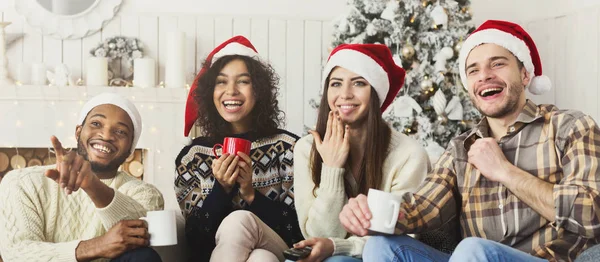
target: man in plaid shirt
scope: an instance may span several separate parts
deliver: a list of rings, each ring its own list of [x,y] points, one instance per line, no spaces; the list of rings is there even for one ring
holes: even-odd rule
[[[542,74],[541,61],[533,40],[519,25],[508,22],[491,20],[485,22],[466,39],[459,56],[461,80],[476,107],[485,117],[471,131],[454,138],[417,193],[404,195],[395,235],[371,237],[363,250],[364,261],[550,261],[573,261],[581,251],[597,243],[600,235],[600,129],[591,117],[575,110],[560,110],[552,105],[538,105],[526,99],[525,88],[536,95],[550,88],[550,80]],[[451,255],[443,253],[403,234],[421,233],[445,226],[454,219],[459,221],[462,240]],[[349,232],[362,236],[368,234],[370,214],[365,195],[349,200],[340,215],[340,220]]]

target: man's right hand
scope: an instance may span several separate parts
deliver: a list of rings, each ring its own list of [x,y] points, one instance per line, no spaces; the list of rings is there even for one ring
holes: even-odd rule
[[[45,176],[60,184],[61,188],[65,190],[67,194],[75,192],[81,188],[85,190],[87,188],[95,182],[100,182],[96,175],[92,171],[90,162],[80,155],[75,151],[66,151],[62,146],[61,142],[54,136],[51,137],[51,142],[55,151],[56,157],[56,169],[50,169],[45,171]]]
[[[231,155],[226,153],[219,158],[214,160],[212,164],[212,168],[213,174],[216,179],[221,185],[227,193],[230,193],[237,180],[240,170],[239,172],[238,164],[240,157],[235,155]]]
[[[141,247],[145,247],[149,245],[150,236],[145,221],[141,220],[123,220],[113,226],[108,232],[101,236],[93,239],[81,242],[76,250],[76,257],[78,261],[87,261],[99,258],[105,258],[112,259],[118,257],[128,251]]]
[[[359,194],[357,197],[349,199],[348,203],[345,205],[339,215],[340,221],[344,227],[348,232],[358,236],[364,236],[368,234],[368,229],[370,226],[370,220],[372,216],[368,206],[367,197],[363,194]]]

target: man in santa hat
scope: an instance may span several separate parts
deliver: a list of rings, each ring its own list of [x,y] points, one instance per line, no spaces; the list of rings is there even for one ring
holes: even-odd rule
[[[66,151],[55,136],[50,139],[56,152],[57,165],[24,168],[12,171],[7,174],[0,185],[0,250],[5,261],[88,261],[96,259],[113,259],[110,261],[161,261],[160,257],[149,245],[148,226],[139,218],[145,216],[147,211],[163,210],[163,196],[155,187],[117,170],[133,152],[142,130],[141,116],[132,102],[114,93],[104,93],[94,97],[83,106],[75,132],[78,145],[76,150]]]
[[[485,117],[472,130],[454,138],[417,192],[404,195],[394,236],[374,236],[369,239],[362,254],[365,261],[388,261],[402,259],[415,261],[572,261],[584,250],[598,241],[600,234],[600,129],[591,117],[575,110],[560,110],[553,105],[537,105],[526,97],[525,88],[536,95],[550,88],[550,80],[542,74],[542,66],[537,49],[532,39],[519,25],[504,21],[489,21],[485,22],[466,39],[459,56],[460,77],[474,104]],[[454,219],[459,219],[461,240],[452,255],[441,252],[405,235],[407,233],[422,233],[445,226]],[[368,234],[370,214],[365,195],[361,195],[349,201],[340,214],[340,221],[349,232],[362,236]]]

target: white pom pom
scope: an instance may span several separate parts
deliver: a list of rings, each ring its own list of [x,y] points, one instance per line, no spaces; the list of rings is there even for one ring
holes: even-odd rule
[[[552,86],[551,80],[547,76],[543,75],[539,76],[537,76],[533,78],[528,89],[529,89],[529,92],[535,95],[539,95],[544,93],[550,90]]]
[[[181,142],[184,146],[191,145],[192,141],[193,140],[189,137],[183,137],[181,140]]]

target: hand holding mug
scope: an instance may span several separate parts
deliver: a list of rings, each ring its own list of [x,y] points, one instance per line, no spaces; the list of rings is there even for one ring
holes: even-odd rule
[[[216,179],[221,185],[227,193],[230,193],[236,181],[239,174],[238,161],[239,163],[239,156],[229,154],[225,153],[219,158],[215,159],[212,163],[212,168],[213,174]]]
[[[143,220],[123,220],[116,224],[106,233],[100,237],[100,242],[98,247],[102,248],[101,257],[110,259],[118,257],[128,251],[136,248],[148,246],[150,238],[146,224]]]
[[[371,225],[370,220],[372,217],[369,207],[367,197],[363,194],[359,194],[357,197],[349,199],[348,203],[345,205],[339,215],[340,222],[349,233],[359,236],[364,236],[368,234],[368,230]]]
[[[319,154],[323,160],[323,164],[329,167],[340,168],[344,166],[348,157],[350,147],[349,140],[349,127],[343,124],[340,118],[331,111],[330,110],[328,118],[326,131],[322,140],[319,133],[313,130],[309,131],[313,136]]]
[[[249,204],[251,204],[254,198],[255,193],[252,182],[253,175],[252,168],[252,161],[250,157],[244,153],[240,152],[239,151],[238,155],[241,161],[238,162],[239,174],[236,181],[240,184],[239,190],[240,196]]]

